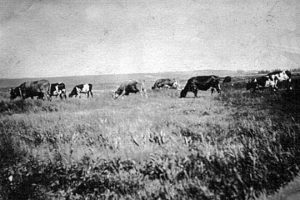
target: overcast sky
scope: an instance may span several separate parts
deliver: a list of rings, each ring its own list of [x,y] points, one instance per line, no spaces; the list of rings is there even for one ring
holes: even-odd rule
[[[267,69],[284,68],[288,69],[300,67],[300,0],[153,0],[40,0],[0,0],[0,78],[33,77],[106,74],[114,73],[153,72],[210,69]]]

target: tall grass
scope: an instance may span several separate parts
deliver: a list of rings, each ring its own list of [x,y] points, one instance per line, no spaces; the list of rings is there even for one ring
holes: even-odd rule
[[[275,94],[261,93],[253,95],[238,89],[229,88],[220,96],[210,96],[210,92],[201,92],[198,98],[178,99],[178,91],[164,90],[150,93],[148,99],[133,95],[114,101],[109,94],[104,93],[92,99],[70,99],[63,101],[46,102],[37,100],[15,101],[2,100],[0,106],[1,110],[0,123],[0,139],[1,143],[0,154],[1,161],[0,168],[0,197],[8,199],[138,199],[255,199],[262,193],[270,194],[294,178],[299,171],[300,153],[299,116],[297,111],[290,112],[291,106],[298,107],[299,103]]]

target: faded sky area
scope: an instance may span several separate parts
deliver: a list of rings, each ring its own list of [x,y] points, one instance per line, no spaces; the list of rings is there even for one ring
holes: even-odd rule
[[[300,0],[152,0],[41,0],[0,0],[0,78],[38,77],[105,74],[120,73],[177,71],[209,69],[273,69],[277,68],[288,69],[300,67]]]

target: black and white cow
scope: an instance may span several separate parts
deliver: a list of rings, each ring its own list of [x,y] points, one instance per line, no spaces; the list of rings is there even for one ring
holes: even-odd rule
[[[287,70],[285,71],[275,71],[270,73],[265,76],[262,76],[254,78],[250,81],[247,83],[246,88],[248,90],[252,90],[252,92],[255,92],[257,90],[262,90],[268,88],[272,89],[274,91],[278,90],[278,87],[279,83],[284,83],[284,81],[286,86],[285,86],[287,90],[290,90],[291,88],[291,72]]]
[[[219,77],[212,75],[210,76],[199,76],[190,78],[187,82],[184,88],[181,92],[180,94],[180,98],[185,97],[186,97],[188,91],[189,92],[193,92],[195,97],[197,97],[197,94],[198,90],[207,90],[211,88],[211,95],[213,92],[215,88],[218,92],[219,93],[221,93],[221,90],[219,81]]]
[[[152,89],[159,89],[163,88],[174,89],[178,89],[179,87],[179,86],[178,82],[174,79],[164,78],[166,79],[158,79],[153,86]]]
[[[20,97],[23,99],[29,98],[29,97],[33,99],[33,97],[37,96],[38,99],[46,99],[50,100],[49,90],[50,88],[50,84],[48,80],[40,80],[36,81],[30,81],[22,83],[21,85],[15,88],[11,88],[10,93],[10,99],[12,100],[19,96]]]
[[[131,93],[138,93],[138,92],[143,96],[147,97],[147,92],[144,85],[144,81],[128,80],[128,81],[121,83],[121,84],[118,88],[114,93],[113,96],[114,99],[116,99],[125,95],[127,96],[128,95]]]
[[[291,89],[291,80],[292,76],[291,72],[287,70],[283,71],[278,70],[273,72],[272,72],[266,75],[273,81],[274,81],[274,89],[277,90],[278,90],[278,83],[281,82],[286,82],[286,89],[289,90]]]
[[[88,98],[90,94],[92,98],[93,97],[92,88],[92,84],[79,84],[81,85],[76,85],[73,89],[69,95],[69,97],[73,97],[73,96],[77,97],[79,94],[79,98],[81,98],[81,93],[85,93],[87,95],[87,99]]]
[[[246,89],[251,91],[254,92],[257,90],[262,90],[267,88],[271,88],[271,89],[275,90],[275,81],[268,76],[261,76],[259,77],[253,78],[252,80],[248,81],[247,86],[246,84]]]
[[[61,99],[65,98],[65,100],[67,96],[66,95],[66,88],[64,83],[60,82],[61,83],[52,83],[50,89],[50,95],[51,97],[53,96],[57,96],[55,97],[59,96]]]

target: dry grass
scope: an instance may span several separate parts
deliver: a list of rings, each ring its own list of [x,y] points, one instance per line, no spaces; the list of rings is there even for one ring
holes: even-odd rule
[[[299,102],[276,94],[261,93],[252,95],[239,88],[228,87],[223,94],[211,96],[209,91],[199,93],[199,98],[178,98],[180,92],[173,90],[164,90],[150,93],[148,99],[133,95],[114,101],[108,91],[99,93],[92,99],[69,99],[65,101],[55,100],[51,102],[36,100],[22,100],[9,101],[5,94],[0,101],[0,133],[1,149],[0,162],[2,198],[47,199],[95,199],[99,198],[170,199],[249,199],[270,194],[295,177],[299,170],[300,159],[299,130]]]

